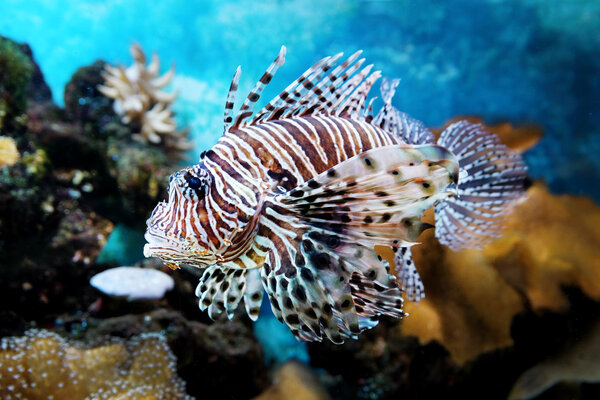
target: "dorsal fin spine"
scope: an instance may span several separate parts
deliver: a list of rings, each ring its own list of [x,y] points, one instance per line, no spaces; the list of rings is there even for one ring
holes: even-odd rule
[[[282,46],[278,55],[276,58],[256,84],[244,102],[240,109],[233,125],[230,130],[234,130],[244,125],[245,120],[252,115],[254,105],[258,100],[264,88],[271,80],[278,69],[285,61],[286,47]]]
[[[231,82],[225,106],[224,117],[224,132],[227,132],[233,120],[232,115],[232,111],[235,105],[235,99],[241,73],[241,66],[238,66],[235,72]]]
[[[294,101],[290,103],[290,107],[282,115],[284,118],[298,114],[302,110],[304,106],[310,102],[312,89],[316,87],[324,74],[332,68],[343,53],[339,53],[330,59],[321,69],[317,71],[298,88],[301,89],[294,92]]]
[[[312,115],[313,112],[318,114],[319,106],[324,105],[327,101],[332,92],[331,89],[335,87],[335,83],[338,82],[340,73],[355,61],[362,52],[363,51],[357,51],[325,77],[309,92],[303,98],[300,103],[300,109],[305,105],[317,105],[317,107],[309,107],[298,114],[303,115]],[[336,56],[338,58],[342,56],[342,52]],[[316,100],[314,97],[315,95],[319,97]]]
[[[280,106],[282,102],[286,101],[292,93],[294,89],[303,82],[309,77],[317,70],[323,66],[331,57],[325,57],[319,61],[310,68],[303,73],[300,77],[293,82],[283,91],[275,97],[264,107],[260,110],[252,120],[250,124],[254,124],[262,120],[264,116],[271,112],[275,110]]]
[[[338,86],[342,84],[357,70],[361,67],[365,60],[366,59],[359,59],[353,66],[352,64],[361,53],[360,51],[355,53],[345,62],[333,71],[330,75],[331,78],[335,78],[327,89],[326,97],[326,101],[320,104],[314,111],[318,113],[322,110],[326,110],[330,108],[335,101],[340,97],[339,91],[335,90]],[[348,67],[349,67],[341,76],[337,76]]]
[[[354,75],[344,83],[340,89],[341,95],[333,104],[331,107],[334,111],[333,115],[338,115],[341,113],[341,109],[338,107],[347,99],[362,80],[369,74],[373,66],[372,64],[367,66],[362,70],[358,74]]]

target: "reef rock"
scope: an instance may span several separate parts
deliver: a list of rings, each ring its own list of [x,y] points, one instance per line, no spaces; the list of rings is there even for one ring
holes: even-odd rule
[[[159,309],[151,312],[135,315],[127,315],[101,320],[87,319],[88,328],[84,334],[88,342],[94,342],[108,336],[128,338],[151,332],[163,332],[177,359],[177,372],[187,383],[187,392],[199,398],[249,398],[257,395],[264,390],[268,382],[262,349],[254,337],[251,328],[240,321],[219,320],[209,325],[185,319],[180,312],[163,309]]]
[[[555,355],[527,370],[521,375],[513,387],[509,396],[509,400],[519,400],[532,399],[554,385],[562,381],[596,383],[600,382],[600,338],[600,323],[597,323],[579,341]]]

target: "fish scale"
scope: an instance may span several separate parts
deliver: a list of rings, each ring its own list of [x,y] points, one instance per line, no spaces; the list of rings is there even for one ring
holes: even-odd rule
[[[481,126],[462,121],[445,128],[436,144],[434,135],[419,121],[396,109],[391,103],[399,81],[382,79],[381,91],[384,106],[373,116],[373,98],[366,99],[380,72],[367,65],[358,52],[343,60],[341,54],[319,60],[257,112],[252,113],[265,87],[285,60],[284,47],[234,114],[235,100],[241,69],[235,72],[225,105],[223,137],[195,166],[185,168],[171,177],[168,201],[159,204],[147,222],[145,256],[156,256],[173,265],[184,262],[206,269],[196,291],[201,307],[212,319],[224,312],[230,320],[242,301],[250,319],[257,319],[264,289],[275,315],[301,340],[330,340],[337,344],[377,325],[382,315],[403,318],[403,294],[410,301],[420,301],[426,293],[409,249],[429,225],[420,221],[426,209],[434,207],[436,238],[454,250],[485,245],[501,234],[504,219],[524,192],[526,168],[519,155],[509,150]],[[377,255],[375,246],[390,246],[395,253],[393,268]]]

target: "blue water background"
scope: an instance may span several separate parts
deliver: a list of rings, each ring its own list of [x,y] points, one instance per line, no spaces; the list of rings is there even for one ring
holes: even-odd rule
[[[288,49],[287,61],[266,92],[266,97],[274,95],[315,61],[326,55],[363,49],[365,57],[387,76],[403,78],[395,99],[396,106],[433,127],[459,115],[477,115],[492,123],[506,120],[516,123],[532,122],[544,126],[545,138],[525,156],[532,176],[546,180],[554,191],[590,195],[600,201],[600,127],[600,1],[499,0],[423,1],[197,1],[181,0],[157,2],[112,0],[102,1],[3,0],[0,4],[0,33],[31,45],[57,101],[62,104],[63,87],[77,68],[100,58],[112,63],[130,64],[128,49],[131,40],[138,41],[147,51],[156,50],[161,57],[165,70],[172,62],[176,63],[178,76],[173,85],[182,93],[177,106],[180,124],[191,124],[197,144],[193,157],[211,146],[222,132],[222,111],[229,82],[236,66],[243,65],[241,92],[246,92],[260,76],[284,43]]]
[[[267,89],[264,97],[269,99],[318,59],[342,51],[348,54],[362,48],[365,57],[388,77],[403,78],[394,101],[397,107],[431,126],[437,126],[456,116],[473,115],[482,117],[488,122],[536,123],[544,128],[544,139],[525,155],[531,176],[546,180],[553,191],[589,195],[600,201],[600,34],[600,1],[497,0],[423,1],[197,1],[183,0],[152,2],[139,0],[77,1],[31,1],[1,0],[0,5],[0,34],[30,44],[58,103],[62,103],[64,85],[77,68],[99,59],[114,63],[128,64],[132,61],[127,48],[134,39],[148,51],[156,51],[161,57],[163,71],[175,62],[178,72],[172,86],[181,93],[176,108],[180,125],[190,125],[197,145],[193,158],[212,146],[223,131],[222,112],[229,83],[236,66],[243,65],[241,92],[246,94],[285,43],[288,50],[287,62]],[[267,317],[256,326],[256,334],[263,339],[268,357],[278,362],[292,356],[307,361],[303,346],[294,341],[289,331]],[[114,248],[127,259],[139,257],[139,245],[134,252]]]

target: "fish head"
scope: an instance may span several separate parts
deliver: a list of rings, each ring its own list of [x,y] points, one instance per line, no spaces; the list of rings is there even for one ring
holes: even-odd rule
[[[207,169],[201,164],[185,168],[171,175],[169,179],[168,199],[159,203],[155,208],[146,223],[147,227],[145,235],[146,243],[144,247],[144,257],[160,257],[167,265],[176,267],[181,263],[196,265],[201,268],[218,262],[219,242],[210,226],[210,219],[214,218],[207,209],[213,179]]]

